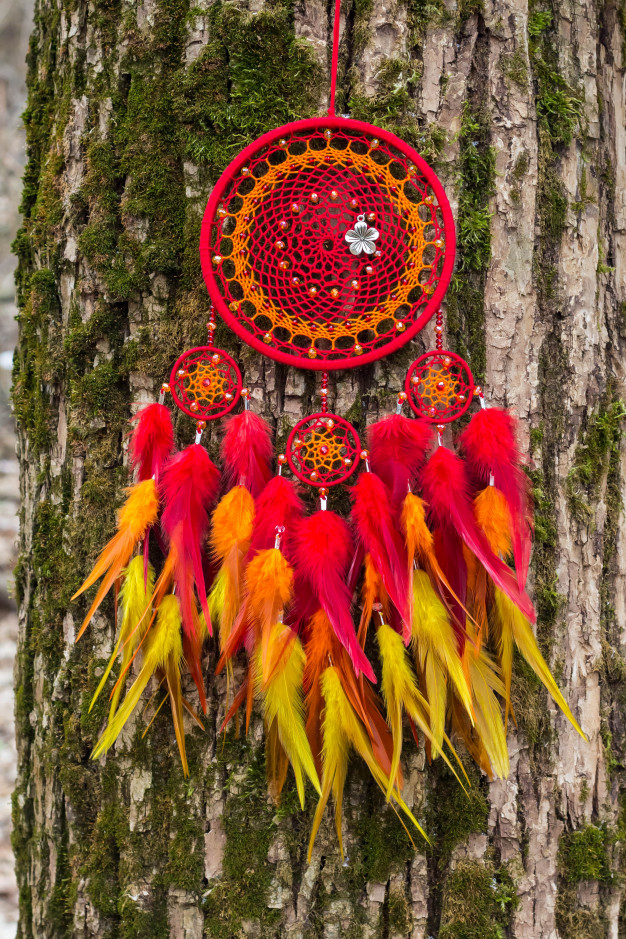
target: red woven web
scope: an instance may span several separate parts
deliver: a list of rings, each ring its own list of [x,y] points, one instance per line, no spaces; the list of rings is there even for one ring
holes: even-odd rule
[[[170,380],[170,388],[174,402],[183,412],[200,420],[214,420],[228,413],[235,405],[239,399],[242,385],[240,372],[234,360],[225,352],[212,346],[192,348],[183,353],[173,367]]]
[[[435,352],[429,352],[418,358],[412,365],[407,374],[405,388],[411,408],[419,416],[433,423],[447,423],[460,417],[469,407],[474,391],[473,377],[468,365],[460,356],[445,350],[440,350]]]
[[[358,436],[352,425],[340,416],[329,413],[317,413],[303,419],[295,425],[287,442],[286,455],[290,467],[299,480],[318,487],[335,485],[347,479],[354,471],[357,465],[361,448]]]
[[[444,223],[448,203],[434,173],[421,160],[419,169],[399,147],[362,131],[358,122],[335,120],[340,125],[329,130],[327,120],[274,139],[247,154],[244,163],[226,171],[209,206],[212,213],[203,228],[203,267],[210,292],[224,318],[248,342],[273,357],[314,368],[336,368],[380,357],[405,342],[430,315],[438,303],[437,288],[447,286],[446,243],[455,244],[451,221]],[[379,233],[374,254],[353,255],[344,237],[360,216]]]

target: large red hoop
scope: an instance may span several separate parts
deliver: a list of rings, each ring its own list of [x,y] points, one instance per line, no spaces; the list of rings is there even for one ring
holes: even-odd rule
[[[450,280],[454,263],[455,237],[453,217],[445,192],[435,173],[415,151],[392,133],[363,122],[330,116],[297,121],[271,131],[242,150],[216,184],[207,205],[201,229],[200,256],[205,281],[215,307],[232,330],[257,351],[279,361],[307,369],[330,370],[360,366],[396,351],[418,333],[438,308]],[[359,214],[370,215],[379,232],[380,257],[354,256],[345,243],[345,232],[354,226]],[[305,269],[302,278],[294,267]]]
[[[361,450],[359,437],[353,426],[342,417],[328,412],[320,412],[304,418],[295,425],[288,439],[286,447],[286,458],[293,473],[301,481],[317,487],[326,487],[333,486],[345,481],[355,470],[358,463]]]

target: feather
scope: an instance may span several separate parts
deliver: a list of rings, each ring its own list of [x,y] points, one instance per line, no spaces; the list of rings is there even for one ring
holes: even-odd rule
[[[182,619],[184,654],[189,669],[197,688],[202,709],[206,714],[206,699],[200,658],[201,654],[202,631],[196,604],[197,595],[203,613],[206,627],[212,635],[212,626],[207,602],[203,563],[203,546],[209,523],[209,512],[217,494],[220,474],[200,444],[192,444],[176,455],[166,466],[161,478],[160,489],[163,506],[161,522],[168,546],[168,554],[161,574],[157,582],[152,600],[153,607],[157,609],[165,591],[174,583],[180,604]]]
[[[430,713],[428,703],[418,689],[415,678],[409,665],[405,646],[400,635],[387,624],[381,623],[376,634],[382,665],[382,673],[381,688],[393,737],[393,754],[386,797],[389,800],[399,767],[402,748],[402,716],[404,709],[413,722],[431,743],[458,779],[457,774],[443,751],[439,749],[430,729]]]
[[[474,711],[474,725],[491,765],[492,775],[505,779],[509,771],[509,761],[505,729],[502,719],[501,707],[497,695],[504,696],[504,686],[495,664],[482,648],[477,656],[468,648],[467,656]]]
[[[154,569],[149,565],[147,585],[144,576],[144,566],[143,557],[135,556],[123,572],[123,581],[120,593],[120,600],[122,612],[119,634],[114,649],[91,702],[89,710],[91,711],[108,678],[121,646],[122,648],[122,673],[125,674],[131,657],[143,637],[144,633],[136,628],[140,622],[147,624],[145,614],[149,606],[149,600],[154,588]],[[121,691],[121,685],[116,685],[111,697],[109,720],[114,716]]]
[[[425,498],[429,505],[429,511],[433,519],[444,531],[451,528],[464,542],[486,569],[494,581],[512,600],[528,618],[534,621],[535,615],[531,601],[520,588],[511,570],[493,553],[485,536],[478,527],[474,515],[469,493],[469,484],[462,459],[445,447],[439,446],[422,471],[422,485]]]
[[[511,554],[511,518],[509,508],[503,493],[494,486],[488,486],[482,490],[478,492],[474,499],[474,513],[479,527],[485,535],[493,553],[505,559]]]
[[[362,649],[365,645],[368,627],[372,616],[374,604],[377,600],[381,603],[384,612],[388,617],[389,609],[388,597],[369,554],[365,554],[363,580],[361,591],[362,611],[357,636]]]
[[[227,488],[234,486],[245,486],[256,499],[272,476],[273,450],[270,427],[263,419],[250,410],[246,410],[229,418],[226,423],[226,429],[221,448],[224,482]]]
[[[133,469],[138,471],[138,479],[141,481],[152,478],[158,481],[160,473],[171,454],[174,447],[174,437],[171,417],[169,409],[162,404],[152,403],[142,408],[132,420],[136,423],[130,438],[129,451],[130,462]]]
[[[159,503],[154,479],[147,479],[126,490],[127,498],[119,513],[117,532],[102,551],[91,573],[71,599],[75,599],[102,577],[102,582],[77,635],[76,642],[80,639],[88,624],[110,588],[118,578],[128,563],[137,544],[141,541],[148,530],[156,521],[158,515]]]
[[[311,619],[306,632],[305,653],[305,664],[303,676],[303,686],[305,694],[307,719],[306,720],[306,733],[315,760],[318,773],[321,773],[321,753],[322,749],[321,722],[323,706],[321,683],[321,677],[328,665],[339,660],[339,643],[329,619],[324,610],[319,609]]]
[[[335,821],[341,850],[343,856],[341,833],[341,809],[346,775],[349,747],[353,747],[364,761],[381,790],[386,793],[389,785],[389,779],[377,762],[369,739],[343,690],[341,675],[334,666],[328,666],[321,678],[324,701],[323,738],[322,761],[323,765],[322,784],[322,793],[315,813],[309,845],[308,856],[310,860],[315,839],[327,803],[332,791],[336,807]],[[398,789],[394,787],[391,797],[424,838],[428,839],[403,799]]]
[[[363,548],[369,555],[391,601],[396,608],[404,624],[405,641],[408,642],[410,634],[408,596],[408,566],[403,544],[397,530],[386,488],[380,478],[369,472],[364,472],[359,478],[352,490],[353,506],[352,516],[356,529],[358,538]]]
[[[128,691],[123,702],[101,736],[92,753],[92,758],[96,759],[110,748],[117,738],[138,702],[152,675],[159,670],[165,671],[170,666],[175,665],[177,670],[182,657],[181,626],[181,612],[178,599],[171,594],[163,599],[159,608],[155,627],[151,632],[145,644],[145,653],[142,666],[137,677]],[[183,737],[182,744],[176,732],[184,771],[187,776],[187,767]],[[171,689],[176,696],[176,686]]]
[[[558,687],[538,646],[529,622],[502,591],[495,590],[494,619],[497,646],[501,656],[505,687],[510,690],[511,679],[512,639],[524,658],[544,685],[567,718],[583,739],[588,740],[575,719],[568,705]]]
[[[367,431],[368,445],[372,470],[384,483],[391,493],[394,503],[400,503],[416,476],[426,457],[426,453],[431,443],[433,434],[432,426],[424,421],[411,419],[399,414],[394,414],[371,425]]]
[[[261,661],[257,662],[255,677],[258,690],[261,694],[265,723],[270,727],[275,723],[280,742],[293,768],[300,802],[304,809],[304,775],[308,776],[317,792],[321,794],[318,776],[305,729],[302,688],[305,659],[305,653],[299,640],[292,631],[281,623],[273,625],[270,644],[286,651],[268,682],[264,684],[261,679]]]
[[[285,528],[281,543],[283,552],[288,559],[292,561],[293,551],[293,535],[304,515],[304,507],[293,482],[278,474],[272,478],[256,500],[255,515],[255,523],[249,555],[251,557],[258,551],[268,549],[274,545],[277,526]]]
[[[437,558],[434,537],[426,523],[426,506],[423,500],[410,491],[404,498],[401,517],[401,522],[405,537],[410,572],[417,564],[428,572],[442,599],[447,603],[446,592],[452,597],[453,603],[447,604],[449,611],[458,621],[454,625],[463,627],[466,611],[464,604],[454,590]],[[457,634],[463,630],[456,629]],[[459,640],[464,639],[459,634]]]
[[[223,648],[226,640],[231,631],[242,600],[243,574],[244,562],[249,549],[253,529],[255,510],[253,496],[247,488],[237,485],[228,492],[221,500],[213,513],[210,540],[213,556],[221,565],[214,582],[209,599],[209,609],[211,617],[217,619],[219,624],[220,648]]]
[[[266,724],[265,733],[266,773],[268,784],[268,791],[274,802],[278,804],[287,775],[289,766],[289,761],[281,743],[278,731],[277,721],[275,719],[270,725]]]
[[[460,437],[460,444],[471,470],[486,485],[492,475],[496,487],[504,494],[511,514],[513,539],[513,552],[519,587],[523,589],[526,582],[531,550],[532,528],[532,516],[530,490],[530,481],[521,466],[522,461],[516,440],[516,421],[509,412],[496,408],[483,408],[475,414]]]
[[[189,636],[195,633],[195,615],[194,584],[205,618],[208,630],[212,634],[211,620],[207,604],[205,582],[202,559],[202,549],[209,522],[209,511],[216,496],[219,483],[219,473],[203,447],[198,444],[192,444],[174,457],[165,468],[160,485],[163,508],[161,523],[170,548],[174,548],[174,577],[181,605],[183,629]]]
[[[362,672],[372,681],[376,681],[373,670],[358,642],[350,610],[351,598],[346,583],[347,572],[354,549],[348,526],[338,515],[329,511],[318,511],[301,522],[296,533],[295,548],[295,571],[302,589],[308,589],[313,599],[314,608],[321,607],[330,621],[337,637],[349,654],[357,674]]]
[[[260,643],[261,669],[261,680],[265,686],[277,663],[271,648],[272,629],[282,617],[283,611],[291,601],[293,582],[293,570],[279,548],[271,548],[257,553],[248,564],[245,577],[245,597],[243,606],[225,643],[217,668],[218,673],[227,661],[233,656],[244,640],[250,626],[253,637],[252,646]]]
[[[449,681],[469,715],[472,716],[471,694],[458,650],[457,641],[445,607],[437,595],[426,571],[415,570],[413,577],[413,603],[412,642],[417,667],[424,680],[425,690],[430,710],[430,727],[437,750],[441,751],[444,736],[448,683]]]

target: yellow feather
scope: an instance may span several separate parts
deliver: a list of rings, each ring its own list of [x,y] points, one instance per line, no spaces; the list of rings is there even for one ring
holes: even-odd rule
[[[341,844],[341,807],[347,762],[348,745],[352,746],[364,761],[382,791],[386,793],[390,781],[377,762],[368,737],[343,690],[340,674],[336,667],[331,666],[324,671],[321,681],[325,704],[323,725],[324,737],[322,752],[323,773],[322,793],[314,818],[308,854],[310,860],[314,841],[331,789],[336,803],[336,824]],[[393,799],[424,838],[429,840],[403,799],[398,789],[394,788],[392,793]],[[327,729],[330,735],[330,752],[327,751],[326,737]]]
[[[208,597],[208,604],[211,621],[218,624],[219,632],[220,650],[223,650],[224,644],[230,631],[226,629],[226,621],[223,627],[222,614],[227,604],[227,596],[230,590],[229,575],[224,566],[219,569]],[[204,620],[204,616],[202,616],[204,631],[208,634]]]
[[[308,776],[317,792],[321,794],[320,784],[305,729],[302,686],[305,663],[305,655],[301,642],[289,628],[278,622],[271,630],[271,645],[279,649],[285,649],[274,672],[266,686],[262,686],[261,678],[262,670],[258,654],[255,672],[255,681],[262,696],[264,717],[268,727],[275,722],[281,744],[293,768],[301,804],[304,808],[304,773]]]
[[[586,736],[575,719],[569,707],[557,685],[539,648],[529,622],[510,599],[496,587],[495,594],[494,615],[499,652],[505,650],[507,643],[511,644],[511,636],[522,655],[534,671],[578,733],[587,741]],[[503,669],[509,669],[505,674],[505,685],[510,683],[511,664],[504,651],[503,656]]]
[[[502,719],[501,705],[496,695],[504,696],[504,685],[490,656],[482,648],[477,656],[468,648],[468,665],[474,705],[475,728],[486,752],[495,775],[504,779],[509,773],[509,762],[506,733]]]
[[[149,620],[149,616],[143,616],[148,606],[154,587],[154,568],[148,564],[147,589],[144,574],[144,559],[141,554],[133,558],[123,573],[124,578],[120,593],[120,601],[122,613],[119,635],[113,652],[91,702],[89,710],[91,711],[107,680],[119,650],[122,645],[122,673],[126,668],[128,663],[143,636]],[[122,686],[118,685],[113,693],[110,713],[110,717],[114,716]],[[144,629],[135,630],[140,621],[145,625]]]
[[[336,684],[330,675],[331,669],[327,668],[322,674],[321,683],[324,706],[322,726],[322,790],[313,821],[308,850],[308,860],[310,861],[315,839],[331,792],[335,801],[335,823],[341,856],[343,857],[342,822],[342,807],[343,793],[347,773],[350,744],[340,719],[339,707],[343,705],[342,694],[338,694]]]
[[[393,752],[386,799],[389,800],[398,771],[402,747],[402,714],[405,709],[414,723],[431,742],[436,756],[438,752],[455,775],[459,778],[444,752],[439,747],[431,730],[429,704],[418,689],[414,675],[410,667],[402,637],[387,624],[381,624],[377,631],[377,637],[382,665],[382,674],[381,689],[385,702],[393,739]],[[451,746],[453,754],[459,762],[459,758]],[[441,735],[448,742],[441,728]]]
[[[145,640],[146,649],[142,666],[138,675],[126,695],[124,701],[101,736],[92,753],[94,759],[107,751],[117,738],[138,702],[153,673],[160,668],[165,670],[169,659],[177,664],[182,659],[182,644],[180,631],[181,621],[180,606],[177,598],[171,594],[164,597],[159,607],[155,626]]]
[[[412,642],[418,666],[425,679],[426,695],[430,708],[432,734],[438,750],[442,748],[447,696],[447,683],[449,678],[459,699],[471,717],[472,713],[471,693],[467,683],[458,649],[457,639],[444,606],[434,590],[429,577],[424,571],[416,570],[413,577],[413,601]]]
[[[159,505],[155,481],[151,479],[139,483],[127,490],[127,500],[120,510],[118,518],[118,530],[102,551],[91,573],[71,599],[74,600],[104,575],[104,578],[78,633],[76,641],[81,637],[91,618],[98,608],[104,597],[130,559],[137,543],[145,536],[146,532],[157,520]]]
[[[488,486],[477,494],[474,500],[474,512],[478,525],[483,531],[494,553],[505,558],[511,553],[511,516],[504,494],[494,486]]]

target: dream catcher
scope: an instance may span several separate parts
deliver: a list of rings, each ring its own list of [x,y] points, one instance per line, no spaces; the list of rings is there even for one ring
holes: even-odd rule
[[[181,666],[186,665],[206,710],[201,647],[215,628],[228,690],[224,727],[244,709],[246,730],[256,701],[264,719],[269,790],[278,799],[291,765],[302,805],[308,780],[319,796],[310,847],[332,794],[340,847],[342,797],[350,751],[356,749],[388,799],[419,829],[401,794],[404,715],[417,742],[422,738],[429,760],[441,757],[465,784],[452,733],[490,777],[508,774],[506,726],[513,714],[511,687],[514,649],[520,652],[582,735],[539,650],[530,625],[536,616],[525,589],[532,536],[532,512],[512,415],[487,405],[466,361],[443,347],[443,300],[454,266],[455,234],[450,206],[438,177],[416,152],[388,131],[333,114],[340,22],[336,3],[330,113],[324,118],[298,121],[266,134],[239,154],[217,183],[206,207],[199,251],[212,306],[243,342],[276,361],[321,373],[319,411],[298,421],[275,463],[270,427],[253,412],[235,360],[212,344],[216,321],[210,313],[208,344],[182,353],[158,402],[140,411],[130,442],[130,462],[138,477],[119,513],[119,527],[77,595],[103,578],[79,634],[113,586],[119,637],[95,696],[101,693],[119,656],[121,665],[111,695],[109,722],[93,753],[97,757],[112,745],[154,675],[153,714],[168,698],[185,774],[184,711],[202,727],[202,720],[182,693]],[[411,364],[394,413],[367,427],[364,447],[353,425],[327,408],[330,371],[357,367],[397,351],[435,315],[436,347]],[[163,402],[168,391],[178,409],[196,420],[196,442],[175,455],[170,414]],[[243,397],[244,409],[226,420],[219,471],[200,442],[206,422],[227,416]],[[331,487],[348,484],[354,507],[349,522],[327,508]],[[445,427],[479,404],[458,438],[458,453],[444,445]],[[300,486],[312,486],[320,500],[318,511],[306,512]],[[163,560],[157,573],[148,559],[151,536]]]

